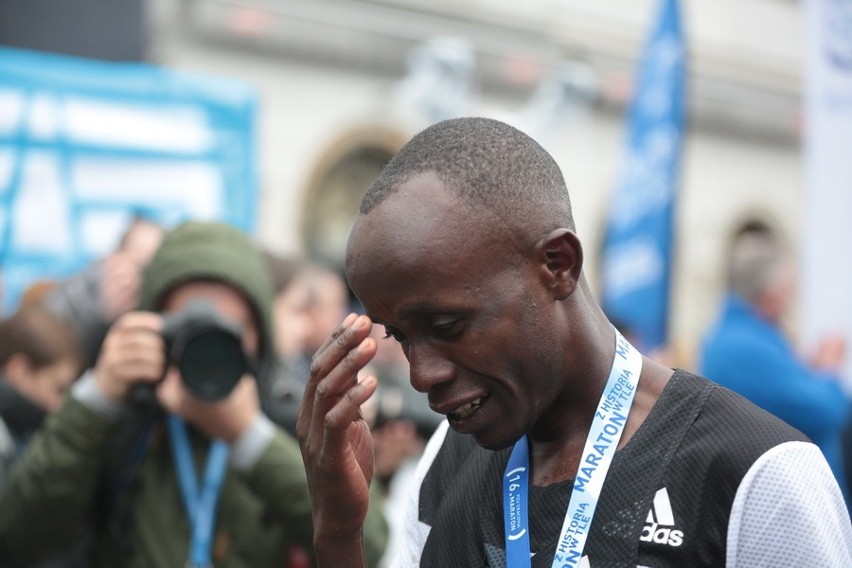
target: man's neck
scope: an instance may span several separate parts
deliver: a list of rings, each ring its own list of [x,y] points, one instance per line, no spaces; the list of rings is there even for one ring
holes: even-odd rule
[[[583,451],[603,388],[603,384],[595,397],[587,397],[591,402],[582,409],[565,410],[565,414],[559,422],[560,426],[559,434],[550,437],[530,435],[531,484],[538,486],[544,486],[575,477],[582,459]],[[617,448],[624,447],[644,422],[672,375],[673,371],[647,358],[643,358],[643,366],[636,392],[627,419],[625,427]]]

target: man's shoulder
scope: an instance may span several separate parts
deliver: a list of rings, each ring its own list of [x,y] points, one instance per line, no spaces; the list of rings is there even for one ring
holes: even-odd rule
[[[716,435],[722,437],[739,436],[749,433],[748,438],[768,437],[767,442],[771,443],[806,439],[800,432],[772,414],[764,410],[740,394],[712,380],[687,371],[677,370],[673,379],[680,383],[679,393],[685,393],[700,388],[706,391],[701,410],[698,415],[697,420],[706,424],[725,428],[716,431]]]
[[[645,477],[644,471],[660,470],[664,483],[686,488],[684,495],[690,494],[694,496],[696,487],[711,488],[731,500],[741,480],[756,461],[773,448],[791,441],[808,441],[803,434],[772,415],[759,408],[741,396],[705,378],[683,370],[676,370],[648,417],[623,451],[619,463],[629,481]],[[659,489],[660,480],[649,479],[647,483]]]
[[[631,480],[644,480],[641,508],[633,512],[644,520],[640,542],[640,564],[693,565],[701,558],[713,564],[724,564],[729,517],[735,498],[752,470],[780,450],[807,439],[802,434],[739,395],[704,378],[678,369],[658,402],[651,428],[643,434],[641,447],[633,447],[631,464],[620,475],[629,479],[621,484],[629,488]],[[645,472],[654,470],[659,471],[657,478]]]
[[[732,390],[711,381],[712,389],[702,416],[706,420],[727,424],[728,428],[734,430],[736,434],[743,434],[750,433],[749,438],[765,438],[768,443],[779,443],[785,441],[797,441],[808,440],[803,434],[770,412],[766,411],[738,393]]]
[[[758,458],[773,448],[787,442],[809,442],[808,438],[798,430],[734,392],[705,378],[680,370],[674,377],[680,384],[675,386],[682,394],[699,388],[705,392],[700,410],[696,413],[694,421],[686,431],[676,454],[683,460],[694,463],[695,467],[708,468],[718,475],[724,474],[738,481]]]

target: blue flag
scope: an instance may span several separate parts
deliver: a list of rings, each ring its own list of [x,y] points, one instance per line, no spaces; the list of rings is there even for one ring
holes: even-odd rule
[[[673,233],[673,217],[684,126],[685,49],[677,0],[662,0],[660,13],[641,60],[633,98],[630,103],[626,160],[614,195],[604,243],[603,260],[602,303],[607,315],[616,323],[622,325],[640,349],[649,350],[666,343]]]

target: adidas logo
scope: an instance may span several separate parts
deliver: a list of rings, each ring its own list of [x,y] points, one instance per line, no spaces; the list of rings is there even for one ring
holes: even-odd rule
[[[653,504],[648,514],[640,537],[641,541],[677,547],[683,543],[683,531],[674,529],[675,522],[667,490],[665,487],[657,491],[654,498]]]

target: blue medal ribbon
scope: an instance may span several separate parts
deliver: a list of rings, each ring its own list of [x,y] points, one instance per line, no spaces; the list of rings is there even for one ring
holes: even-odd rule
[[[216,508],[227,468],[229,449],[226,443],[220,440],[213,440],[210,445],[202,486],[199,491],[186,425],[180,417],[169,415],[167,419],[173,456],[175,461],[181,494],[191,528],[191,537],[187,564],[188,568],[207,568],[212,566],[212,540],[215,523]]]
[[[552,564],[552,568],[571,568],[579,565],[603,485],[626,423],[641,372],[642,356],[616,331],[616,348],[612,369],[600,399],[586,440]],[[507,564],[508,568],[527,568],[531,566],[528,512],[529,468],[529,453],[528,442],[525,435],[515,444],[505,470],[503,480],[504,524]]]
[[[503,489],[504,524],[506,543],[507,563],[509,567],[519,567],[530,566],[530,547],[529,532],[527,524],[528,516],[528,480],[529,476],[528,453],[528,444],[526,435],[517,441],[510,456],[503,479]]]

